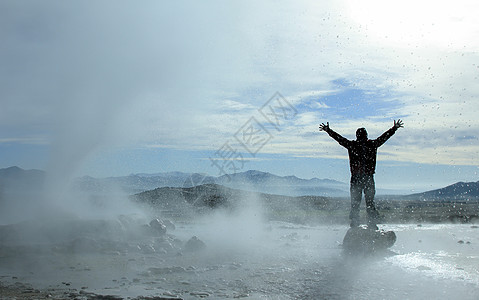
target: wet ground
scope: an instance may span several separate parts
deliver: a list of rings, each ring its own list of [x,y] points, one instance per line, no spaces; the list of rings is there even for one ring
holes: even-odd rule
[[[349,255],[342,252],[341,243],[348,228],[344,226],[306,226],[284,223],[245,223],[231,224],[225,220],[219,221],[177,224],[168,237],[154,237],[111,243],[111,249],[106,248],[107,243],[102,242],[101,251],[65,251],[69,247],[24,246],[19,248],[3,247],[0,256],[0,282],[14,290],[23,291],[25,298],[36,291],[38,300],[42,294],[59,299],[61,295],[75,299],[100,299],[98,295],[114,295],[121,299],[144,297],[195,299],[201,298],[214,299],[426,299],[476,299],[479,292],[479,229],[471,225],[385,225],[380,227],[397,232],[397,242],[390,250],[370,255]],[[195,236],[204,244],[186,248],[186,242]],[[12,299],[16,296],[2,295],[3,299]]]

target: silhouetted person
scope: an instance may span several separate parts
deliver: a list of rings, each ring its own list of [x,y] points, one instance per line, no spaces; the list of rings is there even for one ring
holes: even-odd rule
[[[403,127],[403,123],[399,118],[398,121],[394,121],[394,126],[388,130],[375,140],[368,139],[366,128],[359,128],[356,132],[356,140],[348,140],[329,128],[329,122],[323,123],[319,126],[320,131],[325,131],[342,146],[348,149],[351,175],[350,187],[351,207],[350,217],[351,223],[351,227],[359,226],[359,210],[363,191],[364,191],[368,220],[368,227],[376,229],[379,216],[374,203],[375,189],[374,175],[376,164],[377,148],[384,144],[396,131],[399,128]]]

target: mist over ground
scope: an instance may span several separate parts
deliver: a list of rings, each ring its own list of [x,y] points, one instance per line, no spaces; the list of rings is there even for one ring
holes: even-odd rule
[[[0,2],[0,102],[0,164],[7,175],[0,183],[0,298],[12,299],[356,299],[476,299],[479,291],[477,174],[478,132],[478,5],[473,1],[406,1],[385,4],[380,1],[281,2],[107,1],[23,1],[5,0]],[[406,126],[380,149],[376,178],[378,189],[400,190],[409,195],[383,194],[376,199],[384,222],[379,227],[396,232],[398,242],[386,251],[349,255],[342,247],[349,215],[347,152],[318,130],[318,124],[326,122],[350,139],[358,127],[367,127],[371,137],[379,136],[400,117]],[[98,181],[94,178],[173,171],[214,174],[216,181],[170,186],[149,185],[147,189],[113,180]],[[245,159],[237,176],[251,175],[272,179],[255,182],[228,182],[214,163],[231,163],[231,157]],[[281,95],[295,115],[272,123],[260,112],[274,95]],[[268,141],[252,151],[240,138],[248,124],[256,124]],[[297,189],[288,184],[297,178],[316,178]],[[19,180],[22,169],[28,170],[28,181]],[[36,169],[47,171],[41,176]]]
[[[43,208],[28,216],[11,214],[15,220],[0,226],[0,291],[6,295],[22,295],[29,299],[47,298],[62,299],[99,299],[100,295],[114,299],[196,299],[200,298],[217,299],[239,298],[248,299],[302,299],[306,298],[365,299],[400,298],[420,299],[428,295],[442,300],[457,295],[464,299],[474,299],[479,287],[477,256],[477,202],[456,200],[457,209],[453,210],[450,203],[430,200],[427,206],[423,200],[378,199],[379,211],[385,218],[382,228],[396,231],[397,242],[390,250],[351,255],[343,251],[341,245],[348,227],[349,199],[317,196],[282,196],[229,188],[215,183],[188,187],[163,187],[128,196],[108,184],[101,193],[82,191],[73,185],[64,196],[71,207],[60,206],[48,211],[50,201],[42,202]],[[34,203],[35,197],[24,201]]]

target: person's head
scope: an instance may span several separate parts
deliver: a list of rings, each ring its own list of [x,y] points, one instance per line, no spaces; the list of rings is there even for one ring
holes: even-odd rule
[[[368,135],[366,129],[364,128],[358,128],[356,132],[356,135],[357,141],[364,141],[368,139]]]

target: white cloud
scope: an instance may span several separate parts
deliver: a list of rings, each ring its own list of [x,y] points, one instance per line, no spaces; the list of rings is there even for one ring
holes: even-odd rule
[[[309,133],[318,133],[318,122],[333,121],[338,132],[351,136],[362,123],[335,112],[320,98],[339,92],[331,81],[344,78],[357,89],[389,91],[401,105],[386,113],[364,120],[371,135],[381,133],[392,125],[393,118],[404,117],[405,127],[393,143],[396,155],[390,159],[431,163],[477,163],[475,140],[461,141],[463,148],[445,143],[444,136],[479,136],[475,128],[479,128],[477,100],[479,95],[478,75],[478,7],[471,1],[449,4],[434,3],[431,7],[409,1],[391,6],[376,1],[308,2],[167,2],[146,1],[141,3],[103,1],[94,3],[46,1],[42,3],[6,1],[1,4],[1,33],[5,45],[0,52],[0,77],[6,88],[1,90],[0,139],[10,138],[12,128],[22,136],[42,135],[53,141],[59,154],[55,155],[60,166],[71,164],[73,155],[78,162],[99,148],[135,144],[184,149],[215,150],[228,140],[277,90],[295,106],[303,105],[312,111],[301,112],[290,126],[286,126],[263,152],[335,157],[345,155],[326,135],[304,138]],[[450,148],[456,156],[452,161]]]
[[[0,143],[17,143],[35,145],[46,145],[48,144],[48,140],[47,140],[43,137],[12,137],[8,138],[0,138]]]
[[[441,48],[450,51],[463,51],[465,47],[469,50],[475,51],[479,50],[479,44],[476,38],[479,33],[476,14],[478,10],[478,5],[476,1],[470,0],[448,1],[434,1],[430,0],[422,1],[407,0],[399,2],[388,2],[376,0],[355,1],[351,0],[346,2],[347,11],[356,22],[360,24],[372,42],[390,45],[394,47],[405,48],[428,47]]]
[[[218,104],[217,109],[225,111],[232,111],[236,112],[247,111],[253,111],[257,108],[250,104],[237,101],[233,100],[223,99],[225,100],[221,100]]]

